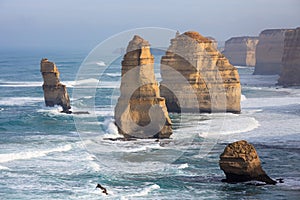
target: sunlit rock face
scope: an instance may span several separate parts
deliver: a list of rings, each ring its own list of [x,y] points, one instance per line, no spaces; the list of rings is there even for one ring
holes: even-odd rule
[[[241,89],[239,75],[237,69],[229,63],[228,59],[215,48],[213,42],[209,39],[200,35],[198,32],[190,31],[182,34],[178,34],[175,38],[171,40],[171,44],[166,53],[161,60],[161,72],[162,80],[160,87],[161,96],[165,98],[167,107],[169,112],[228,112],[239,113],[241,109],[240,105]]]
[[[154,58],[150,51],[150,44],[142,38],[136,35],[129,43],[124,57],[122,63],[122,77],[120,89],[120,95],[115,110],[115,121],[120,134],[127,138],[168,138],[172,133],[172,128],[171,123],[165,103],[165,99],[160,96],[159,87],[154,74]]]
[[[287,31],[285,34],[284,46],[284,50],[282,60],[282,71],[279,78],[278,83],[281,85],[287,86],[300,85],[300,26],[299,28],[292,30]]]
[[[54,105],[58,105],[62,106],[63,110],[62,112],[68,113],[72,113],[69,109],[71,109],[69,96],[67,92],[66,86],[60,83],[59,76],[59,72],[56,65],[52,62],[48,61],[49,60],[45,58],[41,60],[40,69],[41,72],[43,77],[44,82],[43,85],[44,97],[46,106],[53,107]]]

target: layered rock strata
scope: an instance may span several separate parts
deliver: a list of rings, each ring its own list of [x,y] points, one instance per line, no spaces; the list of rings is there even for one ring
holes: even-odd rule
[[[284,51],[282,59],[282,65],[283,65],[279,80],[278,79],[278,84],[281,85],[287,86],[300,85],[300,27],[297,28],[297,29],[286,31],[285,35],[284,46]]]
[[[234,65],[247,66],[255,66],[255,62],[256,62],[255,58],[255,54],[256,46],[258,42],[258,37],[250,37],[247,36],[243,37],[233,37],[226,41],[225,44],[225,48],[223,52],[222,53],[229,59],[230,63]]]
[[[115,122],[118,128],[120,134],[124,135],[125,138],[168,138],[172,133],[171,121],[168,115],[168,112],[165,103],[165,99],[160,96],[159,88],[154,73],[154,58],[150,51],[150,47],[149,42],[138,36],[136,34],[133,39],[130,41],[122,62],[122,76],[120,90],[120,95],[115,110]]]
[[[250,144],[246,141],[242,140],[230,144],[225,148],[223,153],[220,155],[220,159],[219,163],[220,167],[224,172],[226,176],[226,178],[224,181],[232,183],[237,182],[242,182],[254,180],[264,182],[268,184],[276,184],[276,181],[272,180],[265,172],[262,168],[260,160],[258,155],[253,145]]]
[[[66,86],[60,83],[59,74],[59,72],[56,66],[53,62],[47,61],[49,60],[45,58],[41,60],[40,69],[41,72],[43,77],[44,82],[43,85],[44,97],[46,106],[52,107],[55,105],[60,105],[63,109],[62,113],[63,112],[67,113],[71,113],[70,108],[71,108],[70,103],[70,101]]]
[[[289,30],[287,29],[269,29],[261,32],[259,36],[259,41],[256,48],[256,62],[254,74],[257,75],[273,75],[280,74],[281,72],[282,64],[281,60],[283,55],[284,45],[285,32]]]
[[[163,96],[166,100],[167,107],[169,112],[228,112],[239,113],[241,109],[240,105],[241,89],[239,75],[237,69],[230,64],[227,58],[215,49],[212,41],[196,32],[189,31],[177,36],[171,40],[171,44],[168,49],[165,56],[162,57],[161,62],[161,71],[162,81],[160,85],[161,96]]]

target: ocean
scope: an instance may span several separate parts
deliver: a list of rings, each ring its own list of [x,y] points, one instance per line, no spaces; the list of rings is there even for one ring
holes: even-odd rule
[[[171,139],[158,142],[154,140],[118,141],[104,140],[102,139],[118,137],[116,128],[113,122],[114,106],[119,95],[120,75],[120,58],[115,60],[108,69],[104,71],[100,82],[94,77],[78,81],[78,72],[87,52],[55,51],[31,51],[0,52],[0,175],[0,199],[124,199],[210,199],[214,200],[237,199],[300,199],[300,87],[284,88],[275,85],[279,76],[266,76],[252,75],[254,68],[238,66],[242,85],[242,114],[219,113],[207,114],[170,114],[173,124],[174,132]],[[225,176],[218,164],[219,157],[227,143],[244,139],[254,145],[260,157],[263,168],[272,179],[283,178],[284,182],[276,185],[254,186],[243,183],[231,184],[220,182]],[[73,108],[85,108],[92,114],[72,115],[60,113],[60,107],[45,107],[42,88],[42,77],[40,73],[40,61],[44,56],[55,63],[59,67],[61,82],[67,85]],[[73,95],[73,89],[79,86],[85,91],[84,85],[90,82],[95,82],[94,96],[89,94],[79,97]],[[107,188],[108,196],[104,195],[99,189],[94,189],[98,183]],[[159,66],[159,59],[156,59],[155,77],[160,81]],[[98,65],[105,66],[105,62],[99,60]]]

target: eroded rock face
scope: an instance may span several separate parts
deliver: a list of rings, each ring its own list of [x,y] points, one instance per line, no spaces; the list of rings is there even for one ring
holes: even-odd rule
[[[281,72],[282,64],[281,60],[283,55],[284,45],[285,32],[289,30],[287,29],[269,29],[261,32],[259,36],[259,41],[256,48],[256,62],[254,74],[257,75],[271,75],[280,74]]]
[[[58,105],[62,106],[63,110],[62,112],[68,113],[72,113],[69,109],[71,109],[69,96],[67,92],[66,86],[60,83],[59,76],[59,72],[56,66],[53,62],[47,61],[49,60],[45,58],[41,60],[41,65],[40,63],[41,68],[40,70],[42,74],[44,82],[43,85],[44,97],[46,106],[53,107],[54,105]]]
[[[124,135],[127,138],[168,138],[172,133],[171,121],[168,114],[164,98],[160,97],[159,87],[154,74],[154,58],[150,51],[150,46],[148,42],[142,38],[136,35],[129,43],[124,57],[122,63],[122,76],[119,99],[115,108],[115,121],[120,134]]]
[[[166,55],[161,58],[161,71],[162,81],[160,85],[161,96],[165,98],[167,106],[169,112],[228,112],[239,113],[241,108],[240,105],[241,89],[239,75],[237,69],[231,65],[224,55],[216,50],[212,41],[196,32],[190,31],[177,36],[171,40],[171,44],[166,53]]]
[[[299,28],[292,30],[286,31],[285,35],[284,46],[284,51],[282,59],[282,63],[283,67],[278,82],[278,84],[286,86],[300,85],[300,26]]]
[[[235,65],[248,66],[255,66],[255,62],[256,62],[255,58],[255,54],[256,46],[258,42],[258,37],[249,37],[245,36],[247,37],[235,37],[231,38],[225,42],[225,49],[223,53],[229,60],[231,64]]]
[[[250,144],[246,141],[242,140],[230,144],[225,148],[223,153],[220,155],[220,159],[219,163],[220,167],[224,172],[226,176],[225,182],[242,182],[254,180],[260,181],[269,184],[276,184],[276,181],[272,180],[265,172],[262,168],[260,160],[258,155],[253,145]]]

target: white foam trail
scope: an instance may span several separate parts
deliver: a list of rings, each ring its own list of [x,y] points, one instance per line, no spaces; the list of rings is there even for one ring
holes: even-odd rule
[[[247,66],[233,66],[239,69],[248,68],[250,67]]]
[[[38,102],[42,102],[45,100],[41,97],[7,97],[5,98],[1,98],[0,101],[0,105],[11,106],[16,106],[16,105],[20,106],[27,105],[31,105]]]
[[[106,66],[105,62],[104,61],[100,61],[95,63],[99,66]]]
[[[132,197],[139,197],[146,196],[151,192],[154,190],[159,189],[160,189],[160,186],[156,184],[149,186],[145,188],[141,191],[127,196],[121,197],[122,200],[127,200],[128,198],[130,199]]]
[[[247,99],[245,95],[241,94],[241,101],[245,101]]]
[[[114,77],[121,77],[121,73],[106,73],[107,76]]]
[[[233,117],[223,119],[219,119],[220,123],[224,124],[223,125],[223,126],[210,127],[208,131],[209,132],[203,132],[199,133],[200,138],[201,137],[208,138],[213,138],[224,135],[247,132],[251,131],[260,126],[259,122],[254,118],[252,117],[248,117],[239,116],[232,118]],[[217,119],[212,119],[215,120],[219,120]]]
[[[42,87],[43,83],[44,82],[30,81],[26,82],[22,81],[24,82],[20,81],[22,82],[1,82],[0,87]]]
[[[63,152],[68,151],[72,149],[72,146],[68,144],[68,145],[63,146],[51,149],[38,151],[32,151],[16,153],[0,154],[0,163],[4,163],[16,160],[25,160],[33,158],[41,157],[45,156],[50,153],[57,152]]]
[[[179,164],[178,169],[185,169],[189,167],[188,163],[185,163],[180,165]]]
[[[97,172],[101,171],[101,169],[100,164],[99,166],[96,162],[92,162],[91,161],[90,166],[93,170]]]
[[[0,170],[10,170],[10,168],[3,166],[0,165]]]

